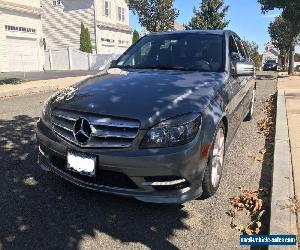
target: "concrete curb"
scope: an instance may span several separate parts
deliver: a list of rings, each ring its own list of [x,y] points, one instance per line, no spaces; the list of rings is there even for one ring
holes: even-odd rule
[[[282,89],[278,91],[277,106],[276,129],[275,141],[274,162],[272,189],[271,207],[270,228],[270,234],[290,234],[297,235],[297,230],[296,215],[290,210],[291,198],[294,198],[294,192],[293,169],[291,161],[291,154],[287,119],[286,104],[285,93]],[[270,247],[270,249],[278,249],[278,245],[277,247]]]

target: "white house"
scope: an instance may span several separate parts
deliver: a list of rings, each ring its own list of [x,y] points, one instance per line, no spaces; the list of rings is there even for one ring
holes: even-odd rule
[[[43,31],[45,39],[45,47],[48,49],[60,49],[69,47],[75,49],[79,49],[80,43],[80,28],[82,22],[90,31],[93,48],[93,52],[99,54],[112,54],[110,53],[120,54],[126,50],[132,43],[132,32],[129,26],[129,10],[125,0],[45,0],[41,0],[43,12],[42,22],[43,24]]]
[[[280,51],[270,42],[268,42],[265,46],[265,50],[263,54],[263,58],[262,61],[263,63],[268,60],[273,60],[271,59],[278,61],[279,55],[280,55]]]
[[[42,11],[40,7],[40,0],[0,0],[0,72],[17,71],[37,71],[43,69],[44,61],[44,55],[42,35],[42,26],[41,19]]]

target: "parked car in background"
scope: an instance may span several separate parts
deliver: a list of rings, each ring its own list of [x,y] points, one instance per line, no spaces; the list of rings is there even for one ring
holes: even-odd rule
[[[279,69],[278,64],[276,60],[268,60],[264,63],[263,67],[263,71],[278,71]]]
[[[300,65],[297,65],[295,68],[296,73],[297,72],[300,72]]]
[[[39,163],[44,170],[50,171],[79,186],[93,190],[114,194],[133,197],[141,201],[159,203],[182,203],[200,196],[207,197],[212,196],[218,189],[222,174],[225,153],[242,121],[252,119],[255,97],[255,71],[254,66],[239,37],[231,31],[179,31],[146,35],[130,48],[113,64],[106,74],[91,77],[69,89],[59,92],[50,98],[45,104],[41,118],[37,125],[37,135],[39,146]]]

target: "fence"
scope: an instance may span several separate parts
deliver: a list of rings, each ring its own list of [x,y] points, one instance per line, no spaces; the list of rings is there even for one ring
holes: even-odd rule
[[[99,54],[95,55],[87,53],[77,50],[69,48],[64,49],[56,50],[51,50],[45,51],[45,64],[44,69],[47,70],[103,70],[109,65],[111,61],[116,59],[121,55],[113,54]]]

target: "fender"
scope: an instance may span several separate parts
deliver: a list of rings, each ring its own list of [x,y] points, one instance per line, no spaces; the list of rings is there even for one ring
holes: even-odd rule
[[[204,119],[201,120],[205,122],[205,123],[201,125],[201,129],[202,143],[200,151],[200,159],[205,159],[208,157],[211,146],[216,134],[216,129],[220,123],[221,122],[226,121],[226,124],[224,124],[226,129],[225,133],[227,134],[228,128],[228,122],[226,117],[226,113],[224,109],[225,106],[223,100],[222,96],[219,94],[210,104],[204,111],[203,113]]]

